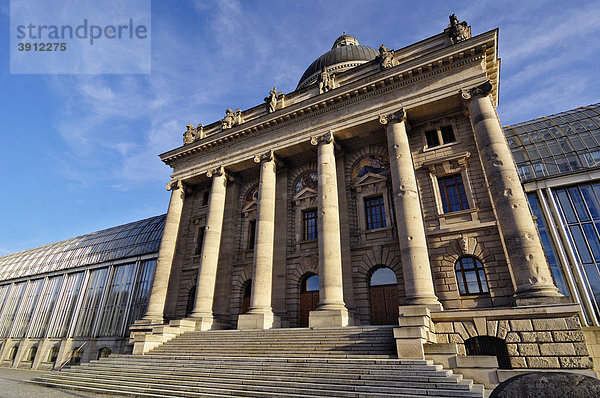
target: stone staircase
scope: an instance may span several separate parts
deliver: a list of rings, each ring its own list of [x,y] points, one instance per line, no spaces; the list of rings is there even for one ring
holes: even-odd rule
[[[226,331],[186,332],[143,355],[116,355],[37,378],[32,382],[56,387],[76,389],[99,393],[154,397],[424,397],[484,397],[483,388],[427,360],[411,359],[397,359],[392,327],[351,327],[336,329],[280,329],[260,331]]]

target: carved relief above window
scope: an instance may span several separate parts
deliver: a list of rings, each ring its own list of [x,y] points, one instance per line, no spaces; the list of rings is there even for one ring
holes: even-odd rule
[[[389,171],[389,160],[387,157],[378,155],[369,155],[358,160],[351,169],[351,176],[353,180],[352,186],[356,192],[356,200],[359,234],[361,243],[365,243],[370,239],[392,238],[390,204],[388,187]]]
[[[315,245],[317,237],[317,211],[318,175],[316,171],[307,171],[299,176],[297,180],[293,185],[294,189],[293,203],[295,207],[295,237],[296,245]]]
[[[440,221],[440,227],[444,228],[453,223],[468,222],[478,221],[477,214],[477,209],[471,189],[467,166],[468,160],[470,156],[470,152],[462,152],[462,153],[433,160],[423,163],[423,167],[429,171],[436,204],[436,213]]]

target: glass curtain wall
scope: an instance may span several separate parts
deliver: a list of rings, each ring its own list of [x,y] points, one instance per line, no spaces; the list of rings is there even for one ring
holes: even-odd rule
[[[11,286],[8,296],[1,315],[0,316],[0,337],[7,337],[11,330],[16,313],[16,311],[23,295],[27,282],[20,282]]]
[[[99,336],[116,336],[122,334],[123,324],[132,290],[134,279],[135,264],[127,264],[121,266],[115,267],[112,279],[107,293],[107,297],[100,323]]]
[[[11,333],[11,337],[21,338],[24,337],[29,327],[31,319],[34,313],[33,310],[37,303],[43,284],[43,278],[30,281],[28,283],[15,318],[13,329]]]
[[[91,271],[89,279],[80,309],[74,332],[74,337],[91,336],[92,334],[94,325],[98,315],[101,303],[100,303],[109,274],[109,268],[107,267]]]
[[[73,317],[75,308],[83,282],[84,276],[84,272],[78,272],[73,274],[69,274],[67,277],[65,288],[60,297],[57,305],[56,312],[53,323],[49,330],[48,337],[67,337],[67,333]]]
[[[553,193],[559,206],[563,224],[566,225],[568,234],[582,267],[586,285],[585,289],[593,296],[595,309],[599,314],[600,291],[600,183],[593,183],[555,189]]]
[[[35,314],[31,328],[28,334],[29,337],[37,338],[41,338],[45,336],[46,330],[57,301],[59,291],[64,277],[60,274],[59,276],[48,278],[45,283],[45,287],[41,295],[36,308],[35,309]]]
[[[147,308],[151,288],[156,264],[156,259],[144,261],[140,264],[140,268],[137,275],[137,279],[135,287],[130,310],[126,326],[133,324],[135,320],[142,318]]]

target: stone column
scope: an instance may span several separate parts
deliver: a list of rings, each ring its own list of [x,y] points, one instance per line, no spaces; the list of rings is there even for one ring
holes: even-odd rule
[[[213,305],[222,230],[226,191],[227,179],[225,171],[223,167],[207,171],[207,176],[212,178],[212,184],[209,199],[207,217],[196,288],[196,297],[193,311],[190,318],[196,321],[196,330],[208,330],[213,328]]]
[[[467,103],[478,149],[501,233],[504,240],[516,288],[515,298],[518,304],[540,304],[559,301],[564,299],[554,284],[530,209],[519,179],[515,164],[494,107],[489,96],[492,86],[489,81],[471,90],[461,90],[461,96]]]
[[[405,303],[411,305],[424,305],[433,310],[440,310],[441,306],[435,293],[427,246],[425,230],[411,152],[408,139],[405,113],[403,109],[391,115],[380,117],[380,122],[387,125],[387,137],[393,192],[394,204],[396,212],[396,220],[406,296]]]
[[[313,328],[326,327],[342,327],[348,325],[348,312],[343,300],[343,280],[342,271],[340,233],[336,166],[333,137],[332,133],[327,133],[321,136],[311,138],[311,145],[318,145],[318,201],[317,226],[319,261],[318,265],[320,286],[319,291],[320,300],[317,309],[309,313],[309,327]]]
[[[258,194],[258,204],[256,226],[256,236],[254,248],[253,274],[250,307],[247,313],[239,316],[238,321],[238,329],[268,329],[274,326],[274,316],[271,305],[273,273],[274,234],[275,222],[275,208],[276,166],[273,151],[269,151],[263,155],[256,155],[253,160],[260,165],[260,178]]]
[[[171,195],[164,229],[159,251],[153,283],[145,316],[142,320],[136,322],[136,324],[161,324],[165,321],[163,317],[167,294],[168,285],[172,267],[180,224],[185,194],[185,189],[182,182],[178,181],[167,184],[167,190],[171,190]]]

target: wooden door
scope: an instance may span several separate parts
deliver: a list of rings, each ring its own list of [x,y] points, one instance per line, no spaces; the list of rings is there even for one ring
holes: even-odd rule
[[[316,309],[319,301],[319,290],[313,291],[302,292],[300,298],[300,311],[298,327],[308,327],[309,312]]]
[[[370,286],[370,293],[371,315],[371,323],[374,325],[397,325],[399,313],[398,310],[398,301],[397,284],[390,284],[388,285]]]

